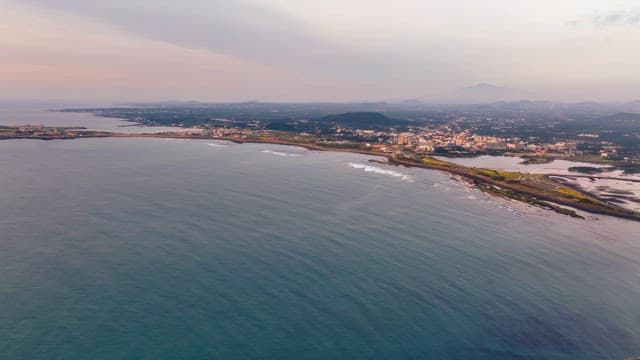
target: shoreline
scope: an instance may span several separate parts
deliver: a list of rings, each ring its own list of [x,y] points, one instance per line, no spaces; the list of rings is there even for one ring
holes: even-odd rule
[[[580,189],[571,189],[572,193],[558,190],[564,185],[552,179],[553,174],[539,174],[527,179],[504,179],[502,174],[525,174],[519,173],[498,172],[496,170],[468,167],[427,157],[420,161],[390,153],[386,153],[350,147],[326,146],[317,144],[276,139],[255,138],[241,139],[230,137],[219,137],[191,135],[185,136],[164,133],[134,133],[96,132],[89,134],[80,134],[74,137],[39,138],[35,137],[15,137],[14,139],[52,140],[57,139],[63,140],[89,138],[162,138],[204,140],[218,140],[241,144],[246,143],[269,144],[300,147],[313,151],[327,151],[359,154],[384,158],[387,164],[401,166],[443,171],[460,177],[482,191],[491,195],[514,200],[574,217],[584,218],[576,213],[573,209],[593,214],[610,216],[640,222],[640,213],[607,203],[593,195]],[[559,189],[549,189],[555,186]]]
[[[301,147],[313,151],[326,151],[350,153],[380,157],[386,159],[388,164],[442,171],[459,176],[480,190],[492,195],[510,199],[550,210],[573,217],[584,218],[571,209],[593,214],[611,216],[640,222],[640,213],[603,202],[596,197],[580,189],[573,190],[585,196],[586,202],[573,199],[564,199],[546,194],[533,188],[525,188],[516,184],[511,184],[507,181],[501,181],[483,177],[473,173],[474,168],[470,168],[450,163],[446,167],[433,164],[429,164],[407,159],[400,159],[392,154],[354,148],[347,148],[324,146],[316,144],[302,143],[276,139],[240,139],[225,137],[205,137],[191,136],[190,139],[214,140],[228,141],[239,144],[247,143],[270,144]],[[152,134],[119,134],[114,137],[136,137],[181,138],[186,137]],[[547,175],[540,176],[561,186]],[[560,206],[570,207],[569,209]]]

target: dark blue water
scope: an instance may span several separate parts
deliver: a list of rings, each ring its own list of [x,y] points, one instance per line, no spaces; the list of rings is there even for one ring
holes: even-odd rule
[[[297,358],[562,359],[618,359],[640,355],[640,224],[611,218],[583,221],[487,197],[439,172],[389,167],[367,162],[367,157],[349,154],[320,153],[294,148],[253,144],[216,146],[204,141],[177,141],[145,139],[98,139],[65,141],[0,141],[0,359],[202,359]]]

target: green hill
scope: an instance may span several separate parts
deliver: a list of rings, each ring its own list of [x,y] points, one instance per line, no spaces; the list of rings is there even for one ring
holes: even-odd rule
[[[341,125],[341,126],[357,128],[378,128],[383,127],[404,126],[408,124],[409,121],[391,118],[383,114],[376,112],[350,112],[346,113],[326,116],[317,120],[320,122],[327,123],[327,122]]]

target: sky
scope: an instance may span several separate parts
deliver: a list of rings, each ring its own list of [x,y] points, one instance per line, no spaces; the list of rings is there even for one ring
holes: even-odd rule
[[[479,83],[489,83],[525,91],[531,98],[567,101],[626,101],[640,98],[640,1],[636,0],[336,0],[109,0],[0,0],[0,99],[41,99],[126,101],[189,100],[214,101],[346,101],[418,99],[429,100],[446,98],[453,90]]]

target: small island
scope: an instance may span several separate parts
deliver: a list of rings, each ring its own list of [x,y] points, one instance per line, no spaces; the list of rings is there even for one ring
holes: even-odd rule
[[[520,164],[525,165],[531,165],[546,164],[551,163],[555,160],[553,157],[533,156],[524,156],[522,157],[523,161],[520,162]]]
[[[573,166],[575,167],[570,167],[569,166],[568,171],[573,172],[575,172],[583,174],[587,174],[591,175],[600,174],[605,171],[603,168],[596,167],[580,166]]]

